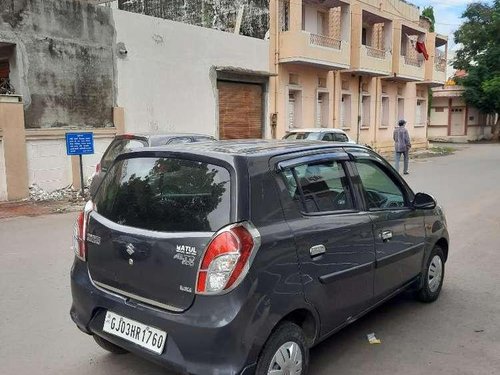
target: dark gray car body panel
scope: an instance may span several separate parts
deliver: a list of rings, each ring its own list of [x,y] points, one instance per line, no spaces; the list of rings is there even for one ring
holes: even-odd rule
[[[100,336],[143,357],[180,372],[206,375],[252,374],[260,352],[268,337],[279,322],[297,311],[309,314],[315,324],[310,344],[314,345],[415,281],[419,281],[419,273],[397,285],[382,272],[380,280],[392,284],[383,294],[374,297],[374,286],[377,270],[383,271],[383,257],[376,256],[373,223],[379,220],[376,213],[366,211],[356,186],[357,211],[353,212],[309,217],[298,210],[280,183],[279,161],[304,158],[323,153],[342,154],[347,165],[358,156],[366,155],[390,166],[378,156],[362,146],[350,146],[320,142],[302,142],[230,141],[155,148],[123,154],[119,159],[141,155],[209,160],[216,164],[231,165],[231,222],[250,220],[261,234],[261,246],[246,277],[240,285],[229,293],[219,296],[190,295],[191,303],[180,312],[157,307],[98,287],[89,276],[89,264],[76,259],[71,272],[73,302],[70,315],[82,331]],[[119,314],[166,331],[168,335],[165,353],[156,355],[126,341],[102,332],[102,325],[106,309]],[[436,243],[449,243],[445,224],[440,208],[433,210],[410,210],[425,223],[424,247],[417,260],[423,265]],[[310,246],[317,242],[326,244],[329,252],[323,259],[313,260],[308,253]],[[397,176],[411,198],[413,193],[401,178]],[[362,295],[350,295],[346,288]]]

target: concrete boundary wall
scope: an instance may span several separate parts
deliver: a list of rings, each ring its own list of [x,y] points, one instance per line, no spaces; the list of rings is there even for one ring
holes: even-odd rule
[[[46,139],[34,137],[26,141],[28,169],[28,182],[30,186],[36,183],[40,187],[46,191],[50,192],[68,186],[75,185],[79,185],[79,167],[73,173],[72,158],[66,155],[65,135],[63,134],[50,139]],[[83,156],[84,176],[86,182],[92,175],[104,152],[113,139],[116,131],[113,127],[104,134],[94,135],[94,142],[95,154]],[[93,129],[80,129],[77,131],[92,131]]]
[[[28,198],[28,187],[34,183],[49,192],[72,185],[76,189],[80,189],[80,179],[78,157],[70,157],[66,155],[65,133],[72,131],[86,131],[94,133],[95,149],[95,155],[84,156],[84,176],[86,180],[94,173],[96,164],[100,161],[103,153],[116,134],[122,134],[124,130],[124,109],[115,107],[112,111],[113,115],[114,127],[106,128],[84,128],[72,129],[66,128],[44,129],[25,129],[22,102],[19,96],[17,102],[3,100],[12,98],[0,98],[0,141],[0,201]]]

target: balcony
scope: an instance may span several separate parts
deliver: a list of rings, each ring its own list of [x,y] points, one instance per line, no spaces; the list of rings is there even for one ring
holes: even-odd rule
[[[279,52],[279,63],[295,63],[306,64],[329,69],[347,69],[350,64],[350,4],[345,0],[279,0]]]
[[[287,31],[280,34],[280,63],[301,63],[335,69],[345,69],[349,67],[350,61],[350,44],[346,41],[337,39],[322,35],[312,33],[305,31]]]
[[[375,76],[389,76],[392,72],[392,44],[393,22],[382,13],[375,9],[366,10],[366,5],[358,4],[353,5],[351,29],[352,41],[353,45],[351,51],[351,61],[352,71],[361,74]]]
[[[365,45],[361,45],[360,50],[360,54],[359,69],[360,71],[374,75],[387,75],[391,72],[392,66],[392,56],[391,52],[383,49],[380,49]]]
[[[414,24],[400,24],[401,29],[398,33],[395,43],[399,50],[397,54],[395,54],[393,63],[394,69],[394,75],[396,79],[403,81],[424,81],[425,77],[427,63],[423,54],[417,51],[417,47],[419,42],[424,44],[428,52],[431,47],[426,39],[426,30]],[[428,60],[432,60],[430,56]]]
[[[424,60],[414,55],[404,55],[400,56],[399,63],[399,74],[396,76],[402,80],[415,81],[420,81],[424,79],[425,70],[424,67]]]

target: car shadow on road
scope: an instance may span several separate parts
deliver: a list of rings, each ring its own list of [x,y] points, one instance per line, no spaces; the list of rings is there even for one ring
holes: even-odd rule
[[[398,333],[392,332],[388,332],[391,326],[396,326],[400,327],[411,323],[414,316],[429,305],[418,302],[415,298],[414,292],[407,291],[393,298],[333,335],[321,343],[314,347],[311,351],[311,359],[309,373],[314,375],[325,374],[331,374],[333,369],[348,366],[343,361],[355,355],[360,356],[362,352],[368,352],[370,345],[367,338],[367,334],[374,333],[382,340],[381,348],[383,349],[384,341],[384,334],[396,335]]]

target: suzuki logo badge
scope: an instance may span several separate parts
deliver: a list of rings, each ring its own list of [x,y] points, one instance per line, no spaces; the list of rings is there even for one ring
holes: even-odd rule
[[[135,253],[135,248],[133,244],[129,243],[128,245],[127,243],[126,249],[127,253],[131,256]]]
[[[133,244],[129,243],[126,247],[126,251],[131,257],[135,252],[135,248]],[[134,262],[132,258],[130,258],[129,261],[129,265],[132,266],[133,266]]]

